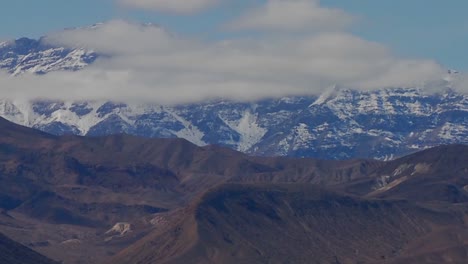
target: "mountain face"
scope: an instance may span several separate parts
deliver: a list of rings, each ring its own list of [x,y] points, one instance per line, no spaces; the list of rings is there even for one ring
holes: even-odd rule
[[[13,41],[0,43],[0,69],[6,70],[8,72],[13,75],[18,75],[26,72],[40,74],[44,74],[51,71],[64,70],[79,70],[95,61],[98,55],[96,53],[82,49],[69,49],[61,47],[54,47],[45,43],[43,39],[37,40],[25,38],[21,38]]]
[[[53,136],[34,129],[20,126],[0,118],[0,231],[43,254],[66,263],[99,263],[142,238],[155,228],[160,228],[166,224],[165,215],[179,212],[207,190],[229,181],[244,181],[243,175],[249,176],[249,180],[261,179],[268,174],[272,181],[285,182],[292,180],[291,175],[302,181],[336,184],[363,177],[370,171],[381,165],[381,162],[356,160],[348,162],[303,160],[297,163],[284,158],[280,160],[265,158],[257,160],[239,152],[215,146],[199,147],[183,139],[158,139],[142,138],[126,135],[118,135],[102,137]]]
[[[358,157],[385,159],[406,154],[441,144],[468,143],[468,97],[451,90],[450,79],[456,77],[457,71],[449,71],[448,76],[438,84],[443,92],[436,94],[429,94],[418,88],[408,89],[397,88],[372,91],[357,91],[337,88],[331,89],[320,96],[288,97],[245,103],[222,100],[172,106],[96,101],[81,102],[75,101],[41,101],[27,102],[8,100],[0,100],[0,115],[13,122],[45,131],[56,135],[71,134],[96,136],[123,133],[147,137],[184,138],[200,146],[218,144],[253,155],[276,156],[314,157],[328,159],[346,159]],[[101,55],[81,49],[70,49],[49,46],[41,40],[21,39],[0,44],[0,67],[11,74],[16,75],[26,72],[41,74],[57,70],[78,70],[94,62]]]
[[[328,191],[311,186],[287,185],[248,186],[242,185],[225,185],[208,193],[195,208],[193,214],[181,221],[177,222],[165,232],[156,231],[136,243],[113,258],[108,263],[128,264],[133,263],[259,263],[341,263],[345,264],[366,263],[463,263],[466,259],[466,232],[460,223],[461,215],[425,208],[403,201],[362,200]],[[432,245],[422,244],[419,240],[430,238],[447,247],[438,248]],[[450,236],[459,231],[459,237],[451,241],[444,240],[443,235]],[[438,232],[434,229],[452,227],[451,231]]]
[[[391,161],[361,160],[341,161],[283,157],[253,157],[227,148],[216,146],[199,147],[183,139],[156,139],[122,135],[96,137],[56,136],[14,124],[0,117],[0,232],[50,258],[68,263],[288,263],[309,263],[312,257],[318,263],[443,263],[447,258],[453,263],[465,263],[468,240],[467,226],[468,190],[468,146],[454,145],[433,148]]]
[[[10,239],[2,234],[0,234],[0,263],[11,264],[59,264],[51,260],[16,242]]]
[[[363,164],[352,169],[367,168],[366,177],[349,178],[338,183],[315,184],[305,178],[292,177],[280,179],[265,174],[261,178],[244,177],[232,179],[231,183],[220,185],[208,191],[186,211],[183,217],[179,214],[165,215],[170,223],[164,228],[156,229],[112,258],[108,263],[259,263],[341,263],[345,264],[366,263],[391,263],[395,264],[414,263],[465,263],[467,258],[468,237],[466,217],[468,186],[468,147],[461,145],[451,145],[431,149],[388,162],[375,163],[371,169]],[[313,165],[309,164],[309,168],[343,168],[343,163],[328,164],[323,163]],[[284,167],[284,159],[266,162],[270,166]],[[336,175],[328,174],[328,179],[336,179]],[[296,168],[297,173],[304,172]],[[295,163],[292,167],[300,168]]]

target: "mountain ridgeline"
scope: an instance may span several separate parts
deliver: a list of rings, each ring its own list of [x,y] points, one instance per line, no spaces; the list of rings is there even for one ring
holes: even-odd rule
[[[446,144],[468,144],[468,97],[453,90],[452,83],[459,73],[450,70],[436,86],[439,93],[427,93],[424,88],[392,88],[369,91],[359,91],[337,88],[330,89],[319,96],[303,96],[268,99],[252,102],[236,102],[220,99],[207,102],[168,106],[153,104],[138,104],[127,102],[89,101],[40,101],[0,100],[0,116],[18,124],[36,128],[55,135],[73,134],[78,135],[101,136],[124,133],[143,137],[164,138],[184,138],[197,145],[202,146],[213,144],[225,146],[251,155],[307,157],[326,159],[375,158],[383,160],[398,157],[431,147]],[[51,46],[42,40],[22,39],[0,43],[0,68],[14,76],[30,73],[45,74],[55,71],[78,71],[106,56],[91,51]]]
[[[468,243],[467,220],[468,204],[468,147],[464,145],[440,146],[387,162],[366,159],[341,161],[283,157],[253,157],[227,148],[216,146],[199,147],[183,139],[154,139],[123,135],[96,137],[54,136],[0,119],[0,232],[50,258],[65,263],[314,263],[466,263]]]

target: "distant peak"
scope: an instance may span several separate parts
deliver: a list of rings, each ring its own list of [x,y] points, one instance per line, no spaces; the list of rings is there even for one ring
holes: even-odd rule
[[[0,42],[0,48],[1,48],[11,45],[12,41],[4,41]]]
[[[74,27],[68,27],[63,29],[66,31],[76,30],[81,29],[97,29],[103,26],[104,24],[105,26],[105,22],[99,22],[88,26]]]
[[[460,72],[458,70],[450,69],[448,70],[447,71],[447,75],[442,79],[449,83],[449,87],[451,88],[450,82],[451,83],[456,80],[460,77]]]
[[[16,45],[21,44],[26,44],[33,43],[37,42],[37,40],[25,37],[20,37],[22,38],[19,38],[14,41]]]
[[[338,91],[339,93],[340,88],[336,85],[333,85],[324,91],[314,103],[309,106],[310,107],[317,105],[322,105],[335,96]]]
[[[142,23],[134,22],[126,20],[109,20],[111,21],[99,22],[86,26],[65,28],[64,30],[96,30],[115,22],[122,22],[142,27],[152,27],[159,28],[161,27],[157,24],[149,22]]]

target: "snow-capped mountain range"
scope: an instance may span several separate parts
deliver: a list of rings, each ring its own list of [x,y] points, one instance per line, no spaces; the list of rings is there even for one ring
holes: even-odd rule
[[[447,77],[439,83],[444,92],[437,94],[427,94],[421,89],[384,89],[372,91],[357,91],[335,88],[319,96],[297,97],[286,97],[278,99],[269,99],[251,103],[244,103],[220,100],[200,103],[174,106],[109,102],[103,101],[76,102],[70,101],[18,101],[5,99],[0,101],[0,116],[16,123],[40,129],[53,134],[102,135],[120,133],[125,133],[148,137],[182,137],[198,145],[219,144],[254,155],[283,155],[340,159],[363,157],[387,159],[436,145],[454,143],[468,143],[468,97],[450,90],[450,80],[458,72],[450,70]],[[18,75],[26,72],[42,74],[58,70],[79,70],[99,59],[99,54],[83,49],[71,49],[46,45],[41,40],[23,39],[0,43],[0,68],[12,75]]]
[[[6,70],[13,75],[18,75],[26,72],[40,74],[44,74],[48,72],[62,70],[79,70],[94,62],[98,56],[95,52],[86,50],[81,48],[77,49],[70,49],[62,47],[54,47],[45,43],[43,39],[37,40],[22,38],[14,41],[9,41],[0,43],[0,69]]]

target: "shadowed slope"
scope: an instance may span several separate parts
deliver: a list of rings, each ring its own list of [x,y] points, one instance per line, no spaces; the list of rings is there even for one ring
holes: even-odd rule
[[[369,161],[335,162],[321,162],[311,159],[301,159],[253,158],[232,150],[215,146],[198,147],[183,139],[148,139],[125,135],[92,138],[72,136],[56,137],[0,120],[0,173],[0,205],[19,227],[35,226],[34,228],[14,229],[5,223],[0,228],[19,241],[38,246],[37,250],[60,260],[95,263],[136,241],[155,226],[150,222],[159,214],[182,207],[207,190],[229,181],[254,182],[304,182],[328,184],[342,183],[352,179],[366,177],[367,168],[361,171],[362,164],[374,164],[377,168],[381,163]],[[106,231],[119,224],[133,227],[132,232],[121,236],[107,235]],[[84,231],[92,234],[79,238]],[[58,225],[67,225],[63,230]]]
[[[115,257],[110,263],[351,263],[381,263],[401,257],[405,249],[419,237],[431,234],[436,226],[462,226],[464,220],[458,213],[434,211],[402,201],[364,200],[338,194],[312,186],[282,185],[255,186],[250,185],[227,185],[207,193],[184,220],[176,223],[164,232],[156,232],[138,242]]]
[[[71,136],[55,137],[0,120],[0,198],[0,231],[48,256],[69,263],[102,263],[121,250],[112,263],[291,263],[308,263],[312,259],[322,263],[373,263],[410,260],[414,262],[429,263],[440,256],[453,258],[455,262],[462,259],[466,238],[465,225],[468,191],[467,146],[449,146],[432,149],[390,162],[366,160],[324,161],[309,159],[250,157],[238,152],[215,146],[198,147],[183,139],[147,139],[124,135],[91,138]],[[425,244],[423,238],[441,243]],[[458,233],[457,239],[448,239]]]
[[[57,264],[57,262],[53,261],[38,253],[10,239],[2,234],[0,234],[0,263],[9,264]]]
[[[346,191],[359,195],[364,195],[386,199],[406,199],[412,201],[425,202],[439,202],[460,203],[468,202],[468,146],[460,145],[450,145],[437,147],[417,153],[392,161],[388,162],[373,172],[366,178],[345,184]]]
[[[22,146],[34,147],[34,139],[38,138],[45,141],[50,141],[57,138],[57,137],[40,131],[19,125],[13,123],[1,117],[0,118],[0,138],[2,138],[2,144],[9,143],[19,144]]]

